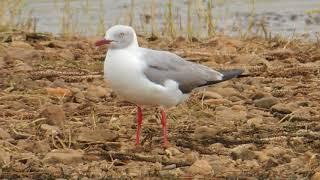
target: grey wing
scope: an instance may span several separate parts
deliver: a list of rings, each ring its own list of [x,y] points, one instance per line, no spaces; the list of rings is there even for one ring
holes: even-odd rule
[[[164,85],[165,81],[170,79],[176,81],[179,85],[179,89],[184,93],[190,93],[194,89],[198,87],[206,85],[210,82],[210,84],[214,84],[214,82],[221,82],[223,79],[223,74],[217,71],[211,69],[205,66],[187,61],[175,54],[170,52],[164,51],[159,51],[148,49],[143,49],[143,60],[146,62],[147,66],[144,70],[144,73],[149,80],[155,83],[159,84]]]

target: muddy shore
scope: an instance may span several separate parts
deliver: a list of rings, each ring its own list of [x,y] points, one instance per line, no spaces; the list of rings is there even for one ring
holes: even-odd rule
[[[243,68],[248,77],[222,83],[194,93],[188,102],[168,111],[169,140],[172,146],[166,150],[161,147],[161,126],[158,109],[145,108],[142,136],[143,146],[136,149],[134,145],[136,124],[135,115],[135,106],[118,98],[103,80],[103,63],[106,47],[97,50],[93,45],[96,38],[59,38],[44,34],[27,34],[19,31],[1,36],[0,55],[0,178],[7,178],[85,178],[132,178],[151,177],[174,178],[182,177],[241,178],[289,178],[298,179],[307,178],[319,179],[320,175],[320,79],[320,44],[275,38],[271,39],[253,38],[241,39],[218,36],[202,41],[187,42],[183,37],[172,41],[160,38],[138,37],[141,46],[172,51],[191,61],[219,69]]]

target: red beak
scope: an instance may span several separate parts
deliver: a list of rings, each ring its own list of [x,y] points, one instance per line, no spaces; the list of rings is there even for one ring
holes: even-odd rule
[[[104,39],[97,41],[95,44],[95,46],[101,46],[105,44],[109,44],[113,41],[111,40]]]

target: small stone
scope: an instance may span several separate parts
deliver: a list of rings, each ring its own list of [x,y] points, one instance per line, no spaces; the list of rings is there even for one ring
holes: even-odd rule
[[[200,126],[202,127],[197,127],[194,132],[194,137],[197,141],[198,140],[209,138],[212,138],[216,136],[220,131],[221,130],[217,128],[213,128],[205,126]]]
[[[209,147],[210,150],[216,154],[227,154],[225,155],[229,154],[229,148],[225,148],[223,144],[219,143],[213,143],[215,144],[211,144]]]
[[[83,92],[79,91],[81,92],[78,92],[74,94],[75,102],[79,103],[83,103],[85,101],[85,97]]]
[[[211,166],[208,161],[204,160],[197,160],[196,162],[192,164],[188,170],[188,172],[194,175],[198,174],[201,175],[208,175],[213,174],[213,170]]]
[[[255,154],[257,158],[260,162],[268,162],[266,161],[270,160],[270,156],[268,156],[265,152],[261,151],[254,151]]]
[[[192,151],[184,155],[185,160],[189,162],[194,162],[199,159],[199,153],[194,151]]]
[[[77,103],[68,102],[63,104],[63,109],[66,111],[64,112],[71,113],[75,113],[80,106],[80,105],[81,104]]]
[[[243,111],[245,111],[247,108],[245,106],[239,105],[235,105],[231,107],[232,110]]]
[[[247,111],[245,110],[237,110],[226,108],[219,110],[216,107],[216,118],[220,120],[219,124],[220,123],[225,125],[223,126],[228,126],[230,128],[235,125],[235,122],[246,122],[247,120]]]
[[[21,72],[28,72],[33,70],[33,68],[29,65],[25,63],[21,62],[15,66],[15,70]]]
[[[65,60],[72,61],[76,58],[75,57],[73,53],[71,51],[67,49],[63,49],[59,54],[60,57]]]
[[[259,92],[255,92],[251,97],[252,100],[255,100],[260,99],[266,97],[266,94],[263,92],[257,91]]]
[[[87,90],[86,94],[86,98],[87,98],[93,101],[99,101],[99,97],[100,98],[106,97],[110,95],[110,91],[107,90],[109,89],[99,86],[89,86],[89,88]]]
[[[67,48],[67,44],[65,42],[61,41],[53,40],[54,41],[51,41],[47,42],[49,41],[41,42],[40,43],[41,45],[46,46],[52,48],[59,48],[63,49]]]
[[[64,126],[64,122],[66,117],[65,118],[65,113],[63,109],[60,106],[56,105],[48,105],[41,111],[40,116],[41,117],[46,118],[46,124],[53,125],[60,127],[62,127]]]
[[[163,179],[172,179],[172,177],[183,177],[185,176],[185,172],[180,169],[181,168],[177,168],[173,169],[165,170],[161,170],[160,169],[159,174],[162,178]]]
[[[311,178],[311,180],[320,180],[320,172],[316,172]]]
[[[236,160],[238,159],[247,160],[251,160],[255,158],[256,156],[253,150],[254,148],[255,150],[255,146],[251,144],[243,144],[245,145],[240,145],[236,147],[231,150],[231,154],[230,154],[232,158],[232,159]]]
[[[69,164],[82,162],[84,154],[85,153],[81,150],[65,149],[56,149],[46,154],[46,155],[43,160],[46,163],[56,164],[55,163]]]
[[[279,103],[279,99],[278,99],[274,97],[264,97],[266,98],[262,98],[254,101],[255,106],[261,108],[269,109],[270,108],[274,105],[278,103]]]
[[[235,96],[239,95],[239,92],[235,89],[230,87],[227,87],[223,88],[217,88],[213,90],[220,95],[222,95],[224,97],[228,97]]]
[[[72,92],[69,89],[65,88],[56,87],[58,88],[52,88],[48,87],[47,89],[46,87],[46,90],[48,94],[48,95],[53,96],[55,96],[61,98],[65,97],[72,96]]]
[[[316,154],[312,154],[310,158],[308,163],[309,167],[311,167],[313,169],[317,167],[320,167],[320,155]]]
[[[274,112],[276,112],[284,114],[289,114],[295,110],[296,109],[294,105],[292,104],[287,104],[279,103],[277,104],[276,104],[271,107],[271,111]]]
[[[82,128],[81,127],[80,132],[77,137],[77,141],[86,142],[111,142],[116,140],[119,136],[117,133],[108,129],[97,129],[93,130],[88,128]]]
[[[203,101],[205,105],[206,104],[213,106],[223,105],[227,105],[231,104],[231,101],[230,101],[226,99],[207,99]]]
[[[221,99],[223,98],[221,95],[215,92],[211,91],[205,91],[204,93],[203,91],[203,96],[206,98]]]
[[[59,88],[64,87],[62,88],[66,87],[67,84],[64,79],[58,78],[56,79],[52,82],[51,87],[55,88]]]
[[[0,127],[0,139],[4,140],[11,139],[12,139],[11,135],[6,131]]]
[[[262,118],[258,117],[253,117],[255,118],[248,119],[247,122],[248,125],[253,127],[257,127],[257,128],[262,126],[263,120]]]
[[[37,60],[41,60],[41,55],[38,51],[33,49],[17,48],[9,48],[7,49],[8,55],[9,57],[15,60],[20,60],[24,62],[28,62]]]
[[[175,169],[177,167],[176,164],[173,164],[165,166],[161,169],[164,170],[168,170]]]
[[[21,41],[15,41],[11,42],[11,47],[19,48],[28,49],[33,49],[33,47],[29,44],[25,42]]]
[[[176,148],[174,147],[170,147],[165,150],[165,151],[168,156],[171,157],[183,154]]]
[[[1,149],[0,150],[0,167],[3,167],[9,164],[10,162],[10,154],[7,152]]]
[[[45,140],[41,140],[43,141],[38,141],[34,142],[34,146],[32,152],[37,153],[48,153],[51,149],[49,143]]]
[[[4,68],[6,65],[6,61],[5,63],[4,57],[0,57],[0,69]]]

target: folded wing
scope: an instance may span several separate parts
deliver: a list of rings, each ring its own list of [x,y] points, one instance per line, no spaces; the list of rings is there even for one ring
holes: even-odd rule
[[[166,80],[172,80],[176,81],[179,85],[179,89],[184,93],[189,93],[195,88],[212,84],[220,82],[224,80],[223,74],[217,71],[211,69],[205,66],[187,61],[175,54],[170,52],[164,51],[159,51],[148,49],[142,49],[143,58],[142,59],[146,62],[147,66],[144,71],[145,76],[151,81],[158,84],[164,85]]]

